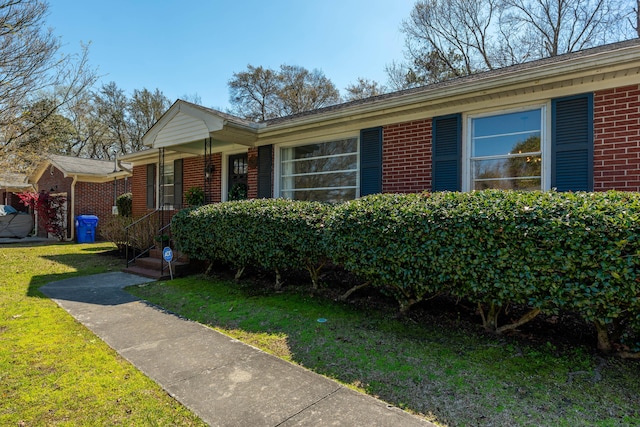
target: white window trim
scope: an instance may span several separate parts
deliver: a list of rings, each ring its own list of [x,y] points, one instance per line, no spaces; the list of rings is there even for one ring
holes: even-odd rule
[[[354,171],[356,175],[355,199],[360,198],[360,158],[361,154],[360,139],[360,134],[347,133],[349,134],[340,134],[322,138],[303,141],[290,142],[288,143],[274,144],[273,171],[273,193],[275,198],[282,198],[281,180],[282,178],[281,174],[282,170],[281,165],[281,150],[284,148],[289,148],[302,146],[321,143],[325,143],[349,139],[355,139],[357,148],[356,155],[356,168]],[[289,191],[297,191],[295,190],[286,190]],[[347,188],[353,188],[352,186]]]
[[[489,110],[484,110],[480,112],[463,113],[462,146],[462,192],[470,192],[472,188],[471,165],[471,131],[473,119],[512,113],[517,112],[537,109],[541,109],[541,135],[542,139],[541,144],[542,159],[541,180],[541,190],[546,191],[550,189],[551,177],[551,114],[550,101],[542,104],[538,103],[517,106],[513,108]]]

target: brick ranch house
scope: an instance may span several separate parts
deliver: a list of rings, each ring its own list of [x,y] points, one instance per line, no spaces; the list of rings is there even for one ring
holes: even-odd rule
[[[203,188],[208,202],[220,202],[245,191],[248,198],[277,197],[337,202],[379,192],[468,191],[488,188],[571,191],[640,190],[640,40],[636,39],[504,68],[434,84],[256,123],[178,99],[142,139],[149,149],[122,157],[133,164],[132,188],[134,217],[160,209],[172,211],[185,206],[184,192],[191,187]]]
[[[100,221],[112,216],[116,198],[123,193],[130,192],[129,178],[131,174],[131,165],[126,163],[82,158],[57,155],[51,155],[41,163],[29,178],[36,192],[42,191],[65,196],[67,200],[66,216],[67,220],[67,237],[72,240],[76,237],[74,220],[77,215],[96,215]],[[38,236],[46,236],[46,231],[40,226],[38,230]],[[98,223],[97,236],[101,227]]]

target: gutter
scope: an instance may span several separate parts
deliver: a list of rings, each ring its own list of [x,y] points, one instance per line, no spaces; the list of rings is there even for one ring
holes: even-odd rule
[[[71,198],[70,196],[71,202],[71,231],[70,236],[71,241],[73,241],[75,237],[75,187],[78,177],[77,175],[73,175],[73,180],[71,184]]]

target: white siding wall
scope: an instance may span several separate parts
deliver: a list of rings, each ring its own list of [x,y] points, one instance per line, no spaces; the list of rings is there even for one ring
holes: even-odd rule
[[[154,147],[156,148],[165,147],[182,143],[205,139],[209,136],[208,128],[203,121],[178,111],[176,116],[159,132],[155,140]]]

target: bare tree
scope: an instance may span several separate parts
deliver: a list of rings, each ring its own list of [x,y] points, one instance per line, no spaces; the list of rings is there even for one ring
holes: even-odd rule
[[[355,84],[351,84],[345,88],[347,93],[343,99],[347,102],[376,96],[387,92],[387,88],[375,81],[360,77]]]
[[[109,139],[110,131],[106,124],[101,121],[96,111],[96,104],[93,102],[94,94],[88,92],[82,96],[75,99],[64,108],[64,115],[69,118],[73,128],[73,136],[66,147],[64,147],[61,154],[80,157],[103,159],[109,159],[111,154],[110,137]]]
[[[405,62],[388,66],[387,71],[391,85],[397,88],[405,88],[439,81],[536,59],[580,50],[593,46],[628,38],[631,29],[625,24],[631,8],[625,0],[419,0],[401,29],[406,38]]]
[[[440,80],[449,76],[454,77],[471,74],[480,70],[495,68],[494,60],[498,56],[499,43],[493,40],[491,30],[497,21],[498,0],[420,0],[415,5],[408,20],[404,21],[401,30],[406,36],[406,51],[410,62],[409,67],[419,76],[417,80],[428,83]]]
[[[142,137],[160,118],[167,110],[172,102],[158,89],[152,92],[145,88],[141,90],[134,90],[132,97],[129,101],[127,108],[127,116],[129,133],[131,140],[130,142],[132,151],[138,151],[143,148]]]
[[[336,104],[340,102],[340,97],[339,92],[333,83],[319,70],[315,69],[310,71],[300,66],[296,66],[282,65],[280,71],[281,87],[278,93],[278,97],[280,98],[282,115],[290,115],[312,110]]]
[[[46,29],[45,20],[48,6],[45,2],[37,0],[0,0],[0,162],[3,167],[24,171],[33,164],[32,159],[22,163],[22,154],[19,147],[28,133],[34,130],[41,123],[33,122],[29,126],[25,126],[25,106],[37,105],[36,100],[45,95],[51,102],[46,103],[47,111],[38,111],[39,121],[45,121],[61,107],[72,100],[92,85],[96,78],[94,71],[88,68],[88,48],[83,46],[81,55],[59,55],[60,41],[54,37],[51,29]],[[39,154],[45,154],[43,149]]]
[[[248,64],[247,70],[233,74],[233,78],[228,82],[230,93],[230,101],[233,106],[232,112],[249,120],[258,121],[262,121],[279,116],[279,108],[278,93],[280,86],[280,79],[277,73],[270,69],[266,69],[261,66],[257,67]]]
[[[500,29],[509,29],[506,33],[519,35],[507,40],[519,45],[520,49],[534,57],[550,57],[565,53],[577,51],[590,47],[616,41],[625,36],[619,24],[624,21],[623,16],[624,10],[622,4],[615,0],[504,0],[503,7],[504,11],[501,17]]]
[[[115,82],[102,85],[99,91],[94,96],[95,109],[96,119],[100,121],[109,129],[108,140],[108,145],[121,154],[132,152],[129,124],[126,115],[129,101],[123,89],[118,88]]]
[[[229,81],[231,112],[247,119],[257,121],[261,121],[311,110],[334,104],[340,101],[339,92],[331,81],[319,70],[309,71],[303,67],[297,66],[282,65],[279,71],[248,65],[247,70],[242,72],[234,73],[233,78]]]

